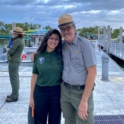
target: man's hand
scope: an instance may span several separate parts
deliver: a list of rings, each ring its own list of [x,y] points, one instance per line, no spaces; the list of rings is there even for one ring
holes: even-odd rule
[[[88,115],[87,110],[88,112],[88,101],[84,101],[82,99],[78,108],[78,115],[81,119],[85,121],[86,120],[87,120]]]
[[[31,62],[34,62],[34,57],[35,53],[32,53],[30,56]]]

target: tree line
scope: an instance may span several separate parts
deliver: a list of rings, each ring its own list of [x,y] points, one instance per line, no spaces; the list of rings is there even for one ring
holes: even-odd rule
[[[76,29],[78,30],[76,31],[80,33],[78,34],[87,38],[90,37],[98,37],[98,31],[100,27],[101,26],[96,26],[92,27],[85,27],[80,29]],[[112,29],[111,27],[111,38],[117,38],[119,34],[120,30],[121,29]],[[100,30],[100,34],[103,34],[103,30]]]
[[[84,27],[76,30],[79,34],[79,35],[83,36],[87,38],[89,37],[93,37],[97,38],[98,34],[98,32],[99,26],[95,26],[93,27]],[[22,27],[24,31],[33,30],[38,29],[36,28],[41,28],[41,27],[41,25],[39,24],[34,24],[30,23],[32,24],[26,22],[24,23],[16,23],[16,26]],[[5,35],[9,34],[10,30],[12,30],[12,24],[5,24],[4,22],[0,21],[0,35]],[[111,29],[111,37],[113,38],[117,38],[119,34],[119,31],[121,30],[117,29]],[[50,29],[52,28],[48,25],[44,27],[42,27],[44,29]],[[103,34],[103,30],[102,31],[101,29],[100,34]]]
[[[23,28],[24,31],[33,30],[41,28],[41,25],[39,24],[34,24],[30,23],[32,24],[26,22],[24,23],[16,23],[16,27],[20,27]],[[11,29],[12,31],[12,24],[5,24],[4,22],[0,21],[0,35],[8,35],[10,31]],[[52,28],[48,25],[44,27],[42,28],[44,29],[50,29]]]

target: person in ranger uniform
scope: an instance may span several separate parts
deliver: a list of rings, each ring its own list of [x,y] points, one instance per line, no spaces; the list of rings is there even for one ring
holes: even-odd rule
[[[35,109],[34,110],[35,123],[38,124],[47,124],[47,116],[48,118],[48,124],[60,124],[61,119],[60,98],[60,85],[62,81],[61,76],[62,78],[62,72],[63,68],[62,61],[62,40],[61,35],[58,30],[54,29],[52,29],[48,31],[44,37],[43,42],[42,42],[34,56],[33,72],[31,80],[31,84],[30,101],[30,106]]]
[[[90,41],[87,39],[76,34],[76,27],[74,22],[72,16],[68,14],[63,14],[58,20],[58,26],[61,32],[62,37],[64,38],[63,47],[63,61],[64,65],[63,74],[62,76],[63,82],[61,85],[61,107],[65,120],[65,124],[77,124],[78,121],[78,124],[93,124],[94,122],[93,109],[94,109],[93,98],[93,93],[94,83],[96,75],[96,61],[95,50]]]
[[[8,58],[8,67],[10,80],[12,89],[12,91],[11,95],[7,96],[6,102],[16,102],[18,100],[19,94],[19,73],[18,75],[19,71],[19,66],[21,62],[21,55],[24,48],[24,38],[23,38],[25,33],[24,33],[22,28],[20,27],[15,27],[13,31],[13,35],[12,44],[10,48],[8,49],[6,45],[6,47]]]

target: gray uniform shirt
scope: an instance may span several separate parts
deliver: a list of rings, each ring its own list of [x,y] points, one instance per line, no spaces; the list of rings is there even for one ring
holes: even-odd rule
[[[63,43],[63,64],[64,62],[63,76],[62,74],[63,81],[71,85],[84,85],[86,82],[87,75],[88,73],[87,68],[91,66],[96,65],[96,62],[95,49],[91,42],[85,38],[80,36],[76,34],[74,41],[70,44],[68,44],[65,40]]]

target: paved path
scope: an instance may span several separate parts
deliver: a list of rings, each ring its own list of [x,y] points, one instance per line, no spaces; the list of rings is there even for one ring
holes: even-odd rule
[[[124,114],[124,71],[123,73],[119,67],[118,67],[116,63],[114,63],[110,58],[109,69],[109,81],[107,82],[101,81],[101,56],[103,53],[96,50],[97,58],[97,71],[98,71],[96,79],[96,85],[94,91],[94,114],[97,115],[109,115]],[[5,102],[6,96],[10,94],[11,92],[10,82],[9,79],[7,70],[5,71],[1,71],[0,74],[0,124],[27,124],[27,113],[29,101],[30,84],[31,74],[31,67],[20,67],[20,74],[19,72],[20,78],[20,94],[19,101],[14,103],[7,103]],[[61,124],[64,124],[64,120],[62,117],[62,121]]]

